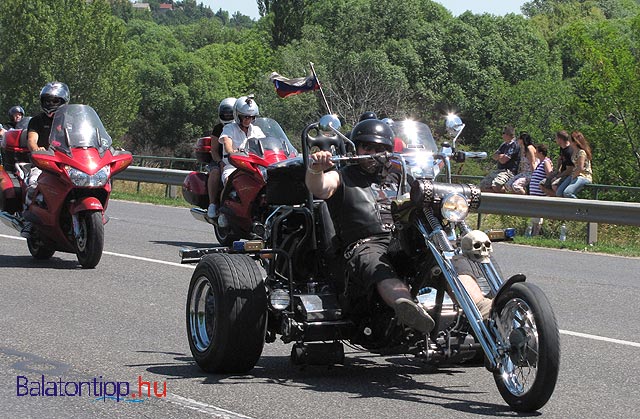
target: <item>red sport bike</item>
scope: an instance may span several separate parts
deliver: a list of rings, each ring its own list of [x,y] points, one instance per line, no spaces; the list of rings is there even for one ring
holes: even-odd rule
[[[94,109],[87,105],[69,104],[59,108],[54,116],[49,140],[50,146],[47,150],[28,153],[26,129],[8,130],[2,143],[2,151],[5,163],[0,172],[0,221],[21,232],[25,222],[31,222],[33,227],[27,242],[30,253],[37,259],[48,259],[57,251],[75,253],[82,268],[94,268],[101,259],[104,242],[105,213],[111,191],[111,177],[127,167],[133,162],[131,153],[112,148],[112,140]],[[28,208],[23,211],[27,190],[26,179],[33,164],[42,170]]]
[[[219,215],[218,220],[207,217],[207,209],[209,202],[207,187],[209,173],[205,171],[193,171],[185,179],[182,189],[186,201],[197,206],[190,210],[194,218],[213,225],[217,241],[224,246],[231,246],[235,240],[247,239],[262,235],[264,218],[267,212],[267,198],[266,181],[269,176],[278,176],[280,167],[286,166],[289,162],[299,160],[297,151],[277,122],[269,118],[258,118],[253,123],[261,128],[266,137],[262,138],[249,138],[242,147],[240,152],[229,155],[229,160],[237,169],[229,177],[221,192]],[[197,140],[195,149],[196,157],[200,163],[210,163],[211,137],[202,137]]]

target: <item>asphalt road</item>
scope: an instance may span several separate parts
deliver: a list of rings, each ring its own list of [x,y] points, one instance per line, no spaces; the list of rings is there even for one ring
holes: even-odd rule
[[[151,417],[286,418],[392,418],[425,417],[441,418],[516,417],[502,400],[489,373],[483,367],[454,367],[431,371],[408,356],[383,357],[349,350],[345,366],[297,368],[289,364],[290,346],[279,343],[268,344],[257,366],[248,376],[203,374],[193,362],[187,343],[184,316],[187,288],[194,266],[179,264],[178,249],[187,246],[206,246],[216,243],[211,229],[191,217],[186,209],[112,201],[107,213],[111,218],[105,229],[105,252],[96,270],[80,270],[74,255],[58,253],[49,261],[36,261],[29,255],[24,238],[2,224],[0,230],[0,417]],[[505,274],[522,272],[545,291],[553,305],[561,330],[562,360],[558,385],[549,403],[534,416],[553,418],[625,418],[634,416],[640,397],[640,312],[638,308],[640,285],[640,259],[605,256],[496,243],[496,256]],[[119,391],[131,393],[124,399],[107,397]],[[64,387],[65,396],[51,394]]]

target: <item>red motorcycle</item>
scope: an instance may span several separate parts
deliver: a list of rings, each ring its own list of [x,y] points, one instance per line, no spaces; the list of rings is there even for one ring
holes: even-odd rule
[[[209,202],[207,187],[208,173],[203,171],[194,171],[187,176],[183,184],[182,190],[185,200],[196,207],[191,209],[191,213],[196,219],[213,225],[217,241],[224,246],[231,246],[234,241],[259,236],[268,204],[266,185],[266,180],[270,173],[278,174],[277,163],[286,164],[286,161],[296,158],[297,152],[278,123],[270,118],[258,118],[254,122],[265,134],[264,138],[249,138],[240,152],[229,155],[229,160],[237,169],[229,176],[221,194],[218,220],[207,217],[207,209]],[[201,137],[196,142],[195,153],[198,161],[205,164],[211,162],[211,137]]]
[[[48,259],[57,251],[75,253],[82,268],[94,268],[101,259],[104,242],[105,213],[111,190],[111,177],[129,166],[132,161],[132,153],[113,149],[111,139],[94,109],[86,105],[71,104],[60,107],[53,118],[48,150],[29,153],[26,138],[26,130],[8,130],[1,146],[5,164],[0,171],[0,221],[21,232],[25,222],[32,222],[32,230],[27,242],[31,255],[37,259]],[[29,174],[32,164],[42,170],[28,208],[22,211],[27,192],[26,178]]]

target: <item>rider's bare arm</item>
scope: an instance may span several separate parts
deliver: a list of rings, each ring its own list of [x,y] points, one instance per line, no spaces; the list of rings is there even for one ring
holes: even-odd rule
[[[29,131],[28,134],[27,138],[29,151],[33,152],[34,151],[45,150],[45,148],[43,147],[38,147],[38,142],[39,136],[37,132],[33,131]]]
[[[233,144],[232,138],[228,136],[225,135],[220,137],[220,141],[222,142],[225,154],[229,154],[238,151],[234,149]]]
[[[310,156],[312,161],[305,175],[305,183],[310,192],[316,197],[320,199],[327,199],[331,197],[339,187],[340,178],[337,171],[323,172],[335,165],[331,161],[332,153],[325,151],[319,151]]]

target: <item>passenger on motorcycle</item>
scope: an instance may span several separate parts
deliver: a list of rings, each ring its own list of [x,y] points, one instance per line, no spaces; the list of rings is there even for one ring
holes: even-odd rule
[[[237,152],[243,148],[248,138],[265,138],[265,135],[260,128],[252,123],[259,114],[259,109],[252,95],[240,97],[236,100],[233,110],[234,122],[225,125],[220,136],[219,141],[223,146],[223,158],[224,168],[222,174],[222,180],[224,184],[233,171],[237,169],[233,165],[229,163],[228,156],[229,154]]]
[[[305,176],[305,183],[316,198],[326,199],[336,231],[346,249],[344,253],[350,280],[355,286],[348,288],[362,293],[356,297],[370,299],[376,290],[384,302],[394,309],[398,322],[424,333],[428,333],[434,328],[434,321],[424,309],[413,300],[408,285],[399,278],[387,253],[390,241],[393,222],[391,214],[391,199],[397,195],[400,178],[399,174],[388,171],[383,164],[373,159],[362,160],[360,164],[346,166],[337,171],[330,170],[334,165],[329,151],[319,151],[311,155],[312,162]],[[362,155],[393,151],[394,133],[388,125],[377,119],[368,119],[360,122],[353,128],[351,139],[356,146],[356,154]],[[484,295],[471,275],[472,269],[465,258],[455,261],[461,280],[484,316],[488,315],[491,303]]]
[[[23,119],[24,115],[24,110],[21,106],[17,105],[10,108],[8,113],[10,120],[6,125],[10,130],[11,128],[15,129],[19,122]],[[3,136],[7,129],[0,123],[0,136]]]
[[[49,145],[49,137],[54,114],[57,109],[64,104],[69,103],[70,97],[70,92],[68,86],[64,83],[55,81],[47,83],[42,89],[40,93],[40,99],[41,107],[43,112],[34,117],[29,121],[27,137],[29,152],[44,150],[48,149]],[[28,187],[25,202],[25,210],[30,204],[37,185],[37,180],[42,171],[33,165],[28,176],[25,181]],[[24,227],[21,232],[22,237],[30,238],[32,226],[30,222],[25,222]]]
[[[211,135],[211,152],[212,160],[208,167],[209,172],[208,181],[208,192],[210,204],[206,215],[210,218],[216,218],[218,212],[220,193],[221,169],[223,149],[222,144],[219,143],[219,139],[222,133],[224,126],[234,121],[234,107],[236,98],[228,97],[221,101],[218,108],[219,123],[214,126]]]

